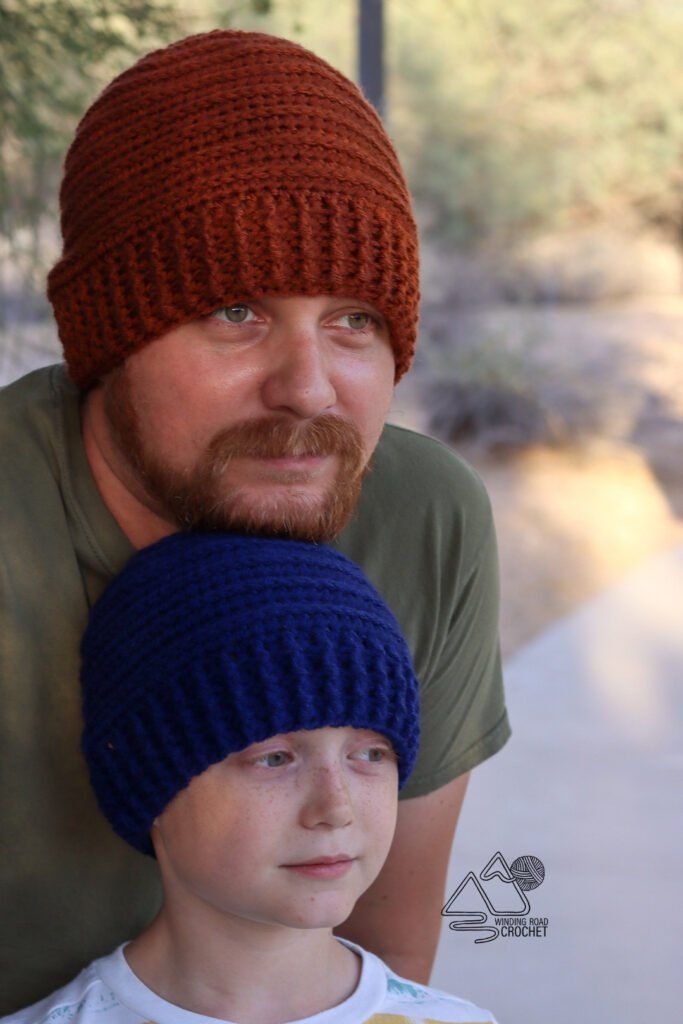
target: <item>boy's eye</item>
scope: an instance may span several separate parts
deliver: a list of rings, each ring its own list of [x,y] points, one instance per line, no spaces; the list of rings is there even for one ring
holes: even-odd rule
[[[284,751],[272,751],[262,755],[254,761],[257,763],[267,762],[267,767],[279,767],[286,763],[290,755]]]
[[[361,751],[361,755],[368,755],[367,760],[372,763],[380,763],[388,759],[391,755],[391,751],[383,747],[369,747]]]

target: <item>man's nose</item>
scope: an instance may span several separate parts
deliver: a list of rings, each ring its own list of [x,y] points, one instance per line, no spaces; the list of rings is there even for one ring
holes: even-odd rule
[[[267,408],[272,411],[289,413],[298,417],[312,419],[332,409],[336,401],[336,392],[332,380],[329,359],[323,348],[323,342],[313,330],[290,330],[287,335],[274,338],[268,354],[269,360],[262,389],[262,399]]]
[[[311,773],[307,795],[302,811],[302,824],[309,828],[315,828],[321,825],[337,828],[341,828],[353,822],[353,809],[347,783],[340,769],[326,767]]]

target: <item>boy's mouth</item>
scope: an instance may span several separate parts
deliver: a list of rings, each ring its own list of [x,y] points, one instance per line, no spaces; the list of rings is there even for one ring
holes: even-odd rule
[[[319,856],[303,862],[298,862],[294,864],[282,865],[288,867],[296,867],[320,864],[330,864],[345,861],[350,861],[356,859],[345,853],[339,853],[339,854],[328,856]]]
[[[330,857],[319,857],[310,861],[282,866],[298,874],[321,879],[333,879],[341,877],[349,871],[355,859],[346,854],[338,854]]]

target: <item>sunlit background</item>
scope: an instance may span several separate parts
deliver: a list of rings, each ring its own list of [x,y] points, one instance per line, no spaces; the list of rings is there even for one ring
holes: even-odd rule
[[[398,389],[391,419],[451,443],[475,465],[489,487],[498,528],[502,573],[502,636],[515,737],[505,751],[474,773],[451,866],[451,890],[468,870],[479,871],[497,849],[541,857],[547,878],[532,896],[532,912],[550,919],[546,939],[502,940],[475,946],[472,937],[444,928],[433,983],[490,1005],[502,1024],[674,1020],[680,956],[672,907],[681,899],[683,652],[683,2],[663,0],[384,0],[384,120],[400,154],[415,202],[422,243],[421,337],[415,368]],[[188,3],[133,0],[0,0],[0,107],[2,114],[0,384],[59,357],[59,344],[44,293],[45,274],[59,254],[57,195],[63,156],[79,116],[107,81],[142,52],[189,33],[219,26],[257,29],[298,40],[358,81],[359,7],[357,0],[264,0]]]

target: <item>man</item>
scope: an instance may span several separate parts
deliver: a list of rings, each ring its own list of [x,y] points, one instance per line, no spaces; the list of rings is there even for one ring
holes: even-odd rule
[[[146,926],[159,905],[158,877],[153,867],[111,836],[92,799],[79,746],[78,653],[89,607],[136,550],[180,529],[239,529],[328,542],[360,564],[387,600],[408,639],[421,687],[422,743],[416,767],[402,792],[396,834],[387,863],[338,933],[376,952],[398,973],[427,983],[438,939],[446,866],[469,769],[501,748],[508,736],[497,645],[497,571],[490,507],[479,481],[448,448],[411,432],[384,426],[394,384],[410,365],[415,341],[418,297],[416,231],[400,166],[376,113],[346,78],[294,43],[254,33],[223,31],[194,36],[148,56],[112,82],[83,118],[67,156],[61,198],[64,251],[47,282],[68,367],[48,367],[5,389],[0,402],[0,519],[3,528],[0,579],[0,667],[5,845],[1,877],[0,1012],[8,1012],[48,994],[91,960]]]

